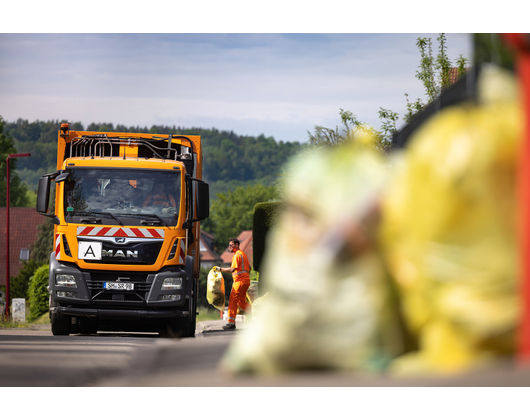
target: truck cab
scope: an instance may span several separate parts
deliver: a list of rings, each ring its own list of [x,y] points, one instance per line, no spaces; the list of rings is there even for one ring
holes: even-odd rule
[[[39,180],[37,211],[54,220],[54,250],[50,257],[49,291],[52,331],[53,335],[67,335],[71,333],[94,333],[99,330],[124,331],[156,331],[165,336],[178,337],[194,337],[198,290],[200,221],[209,216],[209,187],[202,179],[202,150],[199,136],[183,136],[136,133],[111,133],[71,131],[66,123],[59,130],[57,171],[43,176]],[[48,206],[52,182],[55,182],[55,210],[50,214]]]

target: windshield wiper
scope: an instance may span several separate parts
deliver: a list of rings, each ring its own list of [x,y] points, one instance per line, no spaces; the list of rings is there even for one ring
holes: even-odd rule
[[[112,213],[108,212],[76,212],[75,215],[78,215],[83,214],[88,216],[93,215],[107,215],[114,219],[115,220],[123,227],[123,223]],[[98,222],[101,220],[99,219],[81,219],[81,222],[85,221],[94,222]]]
[[[166,225],[165,221],[159,216],[155,214],[141,213],[136,214],[136,213],[125,213],[123,214],[119,214],[123,216],[144,217],[152,217],[158,219],[157,221],[153,220],[141,220],[140,223],[143,224],[147,224],[162,223]]]

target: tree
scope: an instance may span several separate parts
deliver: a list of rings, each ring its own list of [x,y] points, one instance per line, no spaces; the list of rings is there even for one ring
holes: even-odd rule
[[[10,284],[10,298],[13,299],[18,298],[29,299],[28,289],[30,282],[31,277],[33,276],[37,268],[38,268],[42,265],[34,260],[23,261],[23,267],[19,273],[16,277],[11,277]]]
[[[53,218],[43,216],[45,220],[38,227],[38,233],[35,242],[30,246],[32,259],[41,265],[49,262],[50,255],[54,250],[54,242],[53,238],[54,230]],[[49,212],[53,213],[55,208],[55,200],[51,199],[52,203]],[[53,187],[50,196],[53,197],[55,196],[54,188]]]
[[[441,33],[437,40],[439,43],[438,55],[434,59],[432,51],[432,42],[430,38],[418,38],[416,44],[420,51],[421,58],[419,69],[416,73],[416,77],[423,83],[427,100],[425,104],[419,97],[414,103],[410,103],[408,99],[408,94],[405,93],[407,101],[407,114],[405,114],[404,119],[407,123],[411,121],[412,117],[419,112],[436,99],[451,83],[451,63],[447,56],[447,51],[445,34]],[[465,72],[470,61],[462,55],[459,55],[455,62],[457,70],[457,77],[462,76]]]
[[[203,177],[210,185],[210,193],[212,198],[218,193],[226,193],[239,187],[258,183],[268,186],[274,184],[285,163],[303,147],[299,142],[290,142],[276,141],[273,137],[259,136],[240,136],[231,131],[221,131],[216,129],[190,128],[171,126],[154,125],[150,128],[146,127],[127,127],[123,125],[105,122],[101,123],[92,123],[87,127],[87,131],[98,131],[137,132],[166,134],[201,135],[204,162],[203,169]],[[29,122],[19,118],[16,122],[6,123],[7,132],[18,150],[28,150],[40,159],[20,159],[17,174],[33,190],[37,188],[39,178],[44,174],[56,171],[57,135],[61,121],[57,120]],[[79,122],[70,123],[70,129],[84,131],[83,125]]]
[[[17,153],[12,138],[8,135],[4,134],[4,128],[5,122],[0,115],[0,207],[6,207],[7,191],[6,193],[7,183],[7,164],[6,160],[9,154]],[[30,205],[30,201],[27,194],[28,190],[26,184],[22,182],[16,171],[17,163],[17,159],[10,159],[9,163],[10,177],[9,183],[10,185],[10,207],[26,207]]]
[[[38,318],[49,310],[48,280],[49,274],[49,265],[47,264],[37,269],[32,277],[31,277],[28,291],[30,302],[30,317],[33,321]]]
[[[372,147],[384,153],[390,148],[393,134],[397,132],[396,123],[398,118],[398,114],[390,110],[380,108],[379,113],[379,117],[382,121],[382,130],[377,130],[365,123],[358,120],[356,116],[350,111],[345,111],[341,108],[339,112],[344,128],[340,133],[338,127],[334,130],[320,126],[316,126],[314,135],[308,132],[310,143],[317,146],[324,146],[337,145],[349,140],[354,140],[359,132],[369,134],[373,140]]]
[[[419,98],[413,103],[409,103],[408,94],[405,92],[407,112],[404,116],[404,120],[408,123],[415,115],[436,99],[451,83],[451,63],[447,56],[446,35],[442,33],[437,39],[439,43],[438,55],[434,58],[432,50],[432,42],[430,38],[418,38],[416,43],[421,55],[420,64],[416,76],[424,85],[427,102],[425,103]],[[354,139],[358,131],[369,133],[374,141],[373,147],[383,153],[387,152],[392,144],[392,137],[397,131],[398,113],[380,107],[379,118],[382,123],[380,130],[375,129],[360,121],[349,111],[340,110],[341,119],[345,129],[340,133],[337,126],[335,130],[315,125],[315,135],[308,132],[310,143],[317,146],[330,146],[339,144],[349,139]],[[468,59],[460,55],[456,60],[457,76],[462,76],[465,72],[469,63]]]
[[[245,187],[239,187],[225,194],[218,194],[217,199],[212,201],[210,208],[210,217],[202,223],[202,227],[207,231],[211,232],[216,238],[215,244],[218,249],[224,249],[231,237],[237,237],[244,230],[251,230],[253,226],[253,215],[254,207],[257,203],[278,200],[278,193],[277,188],[273,186],[267,187],[260,184]]]

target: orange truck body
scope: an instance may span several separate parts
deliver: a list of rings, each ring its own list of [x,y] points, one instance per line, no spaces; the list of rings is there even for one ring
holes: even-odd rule
[[[50,258],[50,313],[53,334],[92,333],[102,330],[156,331],[169,336],[194,336],[200,260],[200,221],[209,216],[208,185],[202,179],[202,150],[200,136],[78,131],[70,130],[68,124],[62,124],[58,137],[57,172],[40,177],[37,212],[54,219],[54,250]],[[55,211],[48,214],[48,206],[51,181],[55,181]]]

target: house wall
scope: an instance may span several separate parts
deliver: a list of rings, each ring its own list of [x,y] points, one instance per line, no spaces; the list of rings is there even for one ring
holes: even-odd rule
[[[24,248],[30,248],[36,239],[38,232],[38,226],[45,221],[45,217],[37,213],[34,207],[23,208],[19,207],[10,207],[10,234],[9,238],[10,256],[9,262],[10,268],[10,277],[14,277],[18,275],[23,266],[22,261],[19,260],[20,250]],[[0,284],[6,285],[6,269],[7,263],[6,254],[7,228],[6,224],[7,220],[7,216],[6,207],[1,207],[0,213]],[[50,238],[51,242],[54,239]]]

